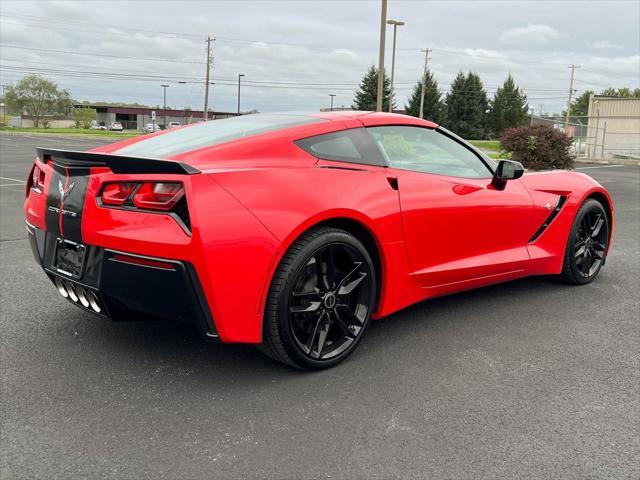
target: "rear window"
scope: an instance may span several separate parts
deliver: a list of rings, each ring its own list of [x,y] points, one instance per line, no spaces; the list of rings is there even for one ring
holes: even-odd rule
[[[189,127],[170,131],[164,134],[135,143],[118,150],[116,154],[142,157],[165,158],[193,150],[211,146],[250,136],[286,128],[323,121],[323,118],[289,114],[252,114],[220,120],[214,120],[199,123]]]

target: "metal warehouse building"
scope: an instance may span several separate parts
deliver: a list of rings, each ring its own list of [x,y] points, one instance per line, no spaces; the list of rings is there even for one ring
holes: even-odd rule
[[[590,97],[588,112],[588,125],[586,141],[586,153],[588,158],[618,159],[640,159],[640,97],[609,97],[594,95]]]
[[[79,104],[73,106],[76,108],[92,108],[96,110],[97,114],[96,120],[98,124],[107,126],[114,122],[119,122],[123,125],[124,129],[131,130],[142,130],[145,124],[154,123],[163,128],[170,122],[178,122],[182,125],[198,122],[204,119],[203,111],[186,109],[181,110],[146,107],[130,107],[95,104]],[[219,119],[231,117],[237,115],[237,113],[225,112],[217,112],[209,111],[209,119]],[[155,112],[155,120],[152,120],[153,112]]]

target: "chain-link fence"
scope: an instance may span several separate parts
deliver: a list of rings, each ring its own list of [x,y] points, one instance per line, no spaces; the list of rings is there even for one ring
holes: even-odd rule
[[[640,160],[640,117],[629,117],[571,116],[567,124],[565,117],[545,117],[531,116],[532,125],[540,124],[547,125],[563,131],[573,139],[572,149],[576,157],[590,159],[627,159]]]

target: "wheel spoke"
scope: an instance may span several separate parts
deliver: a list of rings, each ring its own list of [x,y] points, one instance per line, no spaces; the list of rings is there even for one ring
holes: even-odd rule
[[[351,293],[364,279],[367,275],[364,271],[359,273],[360,276],[347,284],[340,287],[337,293],[340,295],[347,295]]]
[[[349,324],[354,325],[361,325],[362,321],[357,317],[355,313],[351,308],[351,307],[345,304],[336,304],[336,310],[340,312],[341,318]]]
[[[362,266],[362,262],[354,262],[355,267],[344,276],[340,281],[337,286],[337,290],[338,290],[344,286],[347,281],[350,277],[352,275]]]
[[[592,263],[591,255],[590,254],[589,250],[586,250],[583,257],[582,266],[581,264],[582,273],[586,276],[588,276]]]
[[[604,243],[597,241],[596,240],[593,244],[593,246],[594,248],[599,250],[603,253],[606,248],[606,247]]]
[[[311,354],[316,358],[320,358],[322,355],[322,351],[324,347],[331,323],[329,320],[329,316],[327,312],[326,315],[322,315],[326,319],[320,323],[318,333],[317,352],[314,353],[312,350]]]
[[[577,258],[583,256],[586,250],[586,248],[583,243],[576,251],[574,257]]]
[[[355,338],[355,334],[343,320],[339,313],[337,308],[333,310],[334,316],[338,325],[341,328],[347,337]]]
[[[599,234],[605,222],[603,217],[600,215],[597,220],[591,231],[591,238],[596,238]]]
[[[326,276],[327,288],[330,289],[335,286],[336,278],[336,270],[334,250],[330,245],[326,251]]]
[[[317,312],[321,306],[321,302],[317,301],[312,301],[306,306],[294,306],[290,307],[290,312],[293,313],[306,313]]]
[[[329,289],[329,285],[327,279],[326,265],[323,261],[321,253],[317,253],[314,258],[315,258],[316,273],[317,279],[317,288],[327,290]]]
[[[307,341],[306,348],[307,352],[305,353],[310,354],[311,354],[316,336],[317,334],[322,321],[325,315],[325,312],[322,312],[319,316],[316,322],[313,330]]]
[[[594,249],[591,249],[590,255],[597,260],[602,260],[603,258],[603,257],[602,253],[599,252]]]

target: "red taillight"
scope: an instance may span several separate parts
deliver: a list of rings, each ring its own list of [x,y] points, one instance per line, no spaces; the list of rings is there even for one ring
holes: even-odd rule
[[[120,206],[124,204],[138,184],[132,183],[109,183],[104,186],[101,197],[102,201],[105,205],[109,205]]]
[[[100,197],[103,204],[107,206],[128,206],[146,210],[167,211],[172,210],[184,195],[184,188],[182,184],[178,183],[152,182],[135,183],[129,182],[115,182],[105,184]]]
[[[34,165],[31,175],[30,182],[30,186],[34,189],[39,193],[43,191],[45,184],[45,172],[36,165]]]
[[[145,209],[167,211],[171,210],[180,200],[184,195],[184,189],[181,183],[143,183],[136,191],[133,197],[133,203],[137,208]]]

